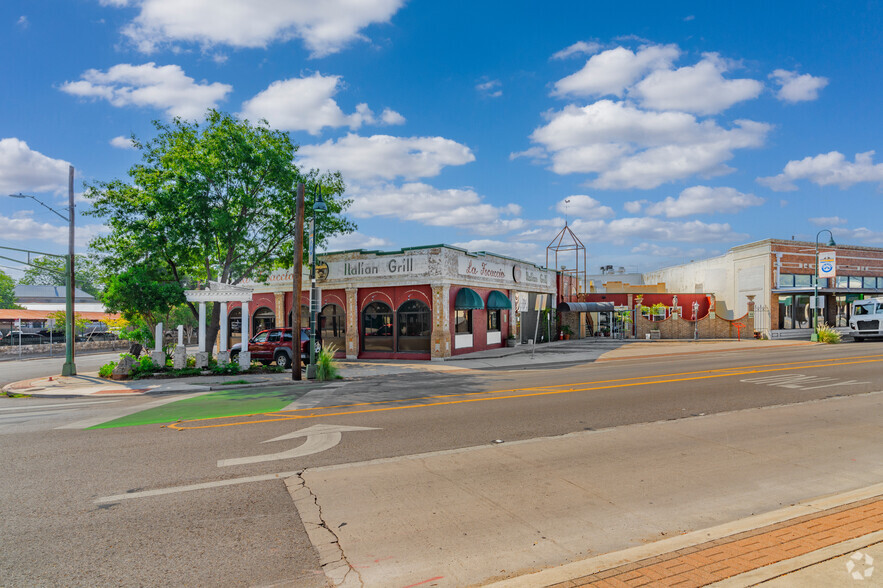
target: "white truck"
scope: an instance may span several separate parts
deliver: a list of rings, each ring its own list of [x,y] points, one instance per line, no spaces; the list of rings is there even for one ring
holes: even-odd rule
[[[883,336],[883,297],[854,301],[852,307],[852,312],[850,320],[850,333],[856,342],[862,341],[867,337],[876,337]]]

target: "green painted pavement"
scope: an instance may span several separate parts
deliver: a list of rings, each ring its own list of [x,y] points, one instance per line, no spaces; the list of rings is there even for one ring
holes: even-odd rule
[[[166,424],[184,420],[188,420],[235,416],[278,411],[296,400],[313,388],[309,386],[287,386],[283,388],[256,388],[240,390],[223,390],[192,398],[182,400],[146,410],[90,427],[90,429],[101,429],[153,424]]]

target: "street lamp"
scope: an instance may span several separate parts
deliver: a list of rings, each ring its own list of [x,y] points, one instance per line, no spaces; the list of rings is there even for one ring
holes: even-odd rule
[[[68,222],[69,226],[69,249],[65,272],[67,276],[66,293],[66,359],[62,369],[62,376],[72,376],[77,374],[74,358],[74,287],[75,283],[74,252],[75,218],[74,193],[74,167],[69,165],[69,204],[67,217],[47,205],[32,195],[19,194],[10,196],[17,198],[30,198]]]
[[[815,249],[815,265],[814,288],[813,313],[813,332],[811,336],[811,341],[817,342],[819,340],[818,335],[818,295],[819,269],[819,236],[824,232],[828,232],[830,237],[827,246],[832,247],[836,246],[832,232],[828,229],[822,229],[816,234]]]
[[[327,212],[327,206],[322,197],[322,188],[320,183],[316,192],[313,207],[313,213],[311,218],[309,246],[310,252],[310,278],[311,282],[310,293],[310,332],[309,355],[310,359],[307,371],[307,379],[316,379],[316,351],[315,347],[316,335],[316,319],[318,300],[317,300],[316,277],[316,236],[315,232],[316,228],[316,212]]]

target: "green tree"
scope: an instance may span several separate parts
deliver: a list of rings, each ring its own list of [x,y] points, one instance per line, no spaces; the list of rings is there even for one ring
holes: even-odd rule
[[[35,258],[30,262],[34,265],[26,269],[22,278],[19,283],[25,285],[50,285],[57,286],[66,284],[66,264],[64,258],[47,256]],[[100,266],[87,256],[81,255],[75,255],[75,262],[74,266],[76,286],[91,295],[98,298],[101,288]]]
[[[133,137],[135,147],[141,151],[142,162],[129,169],[130,183],[119,179],[87,185],[87,194],[94,206],[90,214],[105,218],[111,233],[93,240],[90,246],[102,255],[109,276],[144,263],[158,267],[184,289],[209,281],[236,284],[247,278],[263,280],[272,269],[291,265],[296,185],[301,182],[313,188],[321,183],[328,212],[317,217],[317,243],[321,244],[331,235],[353,231],[354,225],[339,214],[352,202],[343,198],[345,186],[339,173],[301,172],[293,162],[297,148],[286,133],[270,129],[265,121],[257,125],[210,109],[204,123],[189,123],[176,118],[170,123],[153,122],[159,134],[154,139],[142,142]],[[220,306],[214,306],[207,332],[210,350],[219,330]],[[313,203],[313,189],[307,190],[307,212]],[[187,303],[194,317],[198,312],[195,305]]]
[[[55,320],[55,330],[60,331],[65,329],[66,321],[66,311],[62,310],[58,310],[47,315],[47,318]],[[91,321],[82,317],[83,316],[75,312],[74,315],[74,323],[75,333],[80,332],[90,325]]]
[[[15,283],[13,279],[0,269],[0,308],[5,309],[20,309],[21,307],[15,304],[15,292],[14,294]]]
[[[152,332],[159,322],[163,322],[174,307],[184,303],[183,287],[161,268],[144,264],[139,264],[128,268],[106,280],[106,287],[101,299],[110,312],[120,312],[123,318],[130,323],[135,324],[143,321]]]

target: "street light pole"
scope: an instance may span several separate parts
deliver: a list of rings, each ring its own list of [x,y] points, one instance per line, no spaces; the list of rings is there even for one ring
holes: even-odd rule
[[[66,358],[62,370],[62,376],[72,376],[77,374],[75,362],[75,302],[74,298],[75,284],[75,265],[74,246],[75,224],[74,191],[74,166],[69,166],[69,243],[66,296],[66,342]]]
[[[316,308],[318,303],[317,299],[316,278],[316,236],[315,232],[316,228],[316,212],[327,212],[327,206],[322,198],[322,188],[320,183],[316,192],[313,207],[313,213],[311,218],[309,246],[310,250],[310,278],[311,282],[310,295],[310,335],[309,352],[310,362],[307,369],[307,379],[315,379],[317,370],[316,361],[316,351],[315,347],[316,337]]]
[[[69,227],[68,244],[68,253],[65,264],[66,300],[65,306],[66,310],[66,358],[62,370],[62,376],[71,376],[77,374],[74,347],[75,331],[74,327],[75,323],[74,316],[75,309],[74,300],[75,279],[74,254],[75,218],[74,193],[74,182],[75,170],[72,164],[69,169],[68,193],[69,197],[68,216],[66,217],[51,207],[47,205],[32,195],[18,194],[10,194],[11,197],[20,198],[30,198],[68,222]]]
[[[827,246],[832,247],[836,245],[834,241],[832,232],[828,229],[822,229],[817,233],[815,243],[815,264],[814,287],[813,310],[813,332],[811,336],[811,341],[815,342],[819,341],[818,332],[818,288],[820,268],[819,267],[819,236],[824,232],[828,232],[830,236]]]

